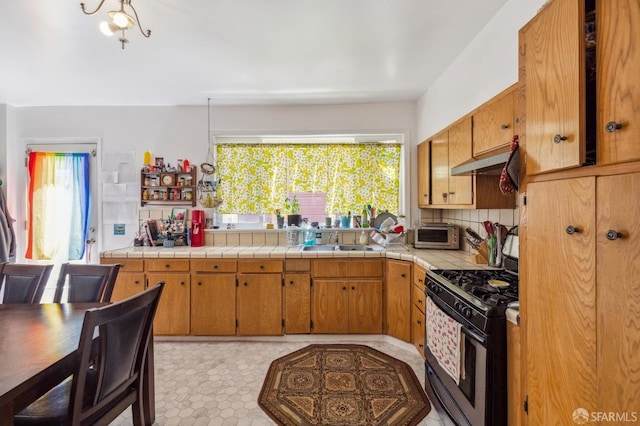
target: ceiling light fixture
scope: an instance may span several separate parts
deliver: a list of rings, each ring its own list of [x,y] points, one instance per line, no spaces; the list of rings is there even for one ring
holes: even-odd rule
[[[123,50],[128,41],[125,35],[125,31],[132,28],[137,25],[144,37],[149,38],[151,34],[151,30],[147,29],[146,31],[142,30],[142,29],[137,12],[131,3],[131,0],[119,0],[121,9],[107,12],[112,22],[102,22],[100,25],[100,29],[102,33],[108,36],[112,35],[117,31],[121,31],[121,35],[119,39],[122,45]],[[95,15],[101,8],[106,0],[101,0],[96,9],[91,12],[87,12],[85,3],[80,3],[82,11],[87,15]],[[131,9],[133,16],[132,16],[124,11],[125,6]]]

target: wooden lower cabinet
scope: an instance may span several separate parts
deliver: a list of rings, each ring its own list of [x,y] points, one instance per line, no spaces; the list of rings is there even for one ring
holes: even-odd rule
[[[283,335],[282,274],[262,274],[240,273],[236,276],[238,281],[236,304],[237,320],[237,335]]]
[[[105,258],[101,258],[101,264],[121,264],[111,299],[112,302],[123,300],[145,290],[144,259]]]
[[[386,261],[386,290],[385,295],[386,317],[386,333],[392,336],[407,342],[411,342],[411,268],[412,262],[391,259]]]
[[[188,335],[190,331],[190,273],[165,273],[151,272],[147,274],[147,285],[152,286],[161,281],[165,282],[164,287],[156,313],[154,323],[154,334],[161,335]]]
[[[372,334],[382,334],[382,290],[383,284],[381,279],[357,279],[347,280],[325,279],[315,279],[313,285],[313,333],[328,333],[345,334],[349,333]]]
[[[413,304],[412,311],[412,321],[411,325],[412,331],[412,342],[422,357],[425,358],[425,333],[426,329],[425,324],[425,313],[419,310],[417,306]]]
[[[223,336],[236,334],[236,274],[214,274],[196,273],[191,275],[191,335],[218,335]]]
[[[425,338],[426,316],[426,303],[425,284],[426,270],[417,264],[413,266],[412,281],[412,294],[411,298],[412,304],[411,313],[412,335],[412,342],[422,357],[425,358]]]
[[[284,275],[284,302],[285,334],[301,334],[310,333],[310,329],[311,317],[310,313],[311,305],[311,277],[309,273],[288,273]]]

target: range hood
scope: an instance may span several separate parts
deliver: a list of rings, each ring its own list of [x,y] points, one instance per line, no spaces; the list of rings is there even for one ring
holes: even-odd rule
[[[505,153],[496,154],[490,157],[479,159],[472,159],[455,167],[451,168],[450,174],[453,176],[478,175],[500,175],[503,168],[509,157],[509,152],[503,152]]]

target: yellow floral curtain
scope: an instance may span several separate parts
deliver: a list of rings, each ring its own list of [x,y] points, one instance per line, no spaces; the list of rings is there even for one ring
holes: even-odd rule
[[[381,211],[397,212],[399,207],[400,161],[401,146],[397,144],[335,144],[221,144],[217,146],[217,171],[222,180],[217,194],[226,201],[220,207],[220,213],[239,214],[271,214],[277,209],[283,209],[284,200],[288,193],[306,192],[327,194],[327,213],[331,214],[361,211],[363,207],[369,204]]]

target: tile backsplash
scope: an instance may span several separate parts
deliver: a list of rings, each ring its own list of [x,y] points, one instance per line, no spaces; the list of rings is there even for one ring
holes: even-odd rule
[[[495,224],[497,222],[503,225],[508,229],[519,224],[519,208],[513,209],[489,209],[467,210],[451,210],[423,209],[421,212],[421,222],[443,222],[457,224],[460,228],[461,243],[460,246],[461,250],[470,252],[471,248],[466,242],[463,237],[467,227],[471,228],[483,237],[486,237],[486,232],[481,222],[488,220]]]

